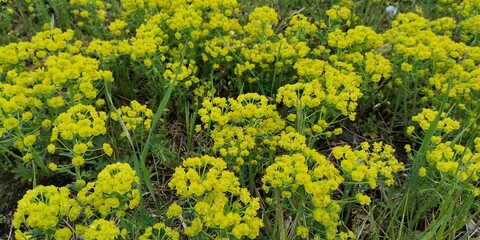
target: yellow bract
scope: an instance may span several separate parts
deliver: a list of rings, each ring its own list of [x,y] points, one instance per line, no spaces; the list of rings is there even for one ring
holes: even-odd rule
[[[188,206],[179,205],[175,203],[170,206],[167,212],[169,218],[180,216],[182,220],[187,220],[191,224],[184,229],[187,236],[193,237],[205,229],[212,228],[212,230],[219,229],[224,230],[228,229],[230,230],[217,232],[220,236],[229,237],[228,231],[237,238],[247,237],[253,239],[259,235],[259,231],[263,224],[260,218],[257,217],[257,211],[260,207],[259,199],[251,197],[247,189],[240,187],[239,179],[231,172],[226,170],[227,164],[220,158],[216,158],[206,155],[199,158],[189,158],[184,161],[181,167],[176,168],[168,187],[175,190],[182,200],[195,200],[194,208],[187,211],[182,210]]]

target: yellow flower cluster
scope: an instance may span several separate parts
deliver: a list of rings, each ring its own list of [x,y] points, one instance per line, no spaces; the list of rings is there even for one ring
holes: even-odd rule
[[[186,30],[190,30],[195,27],[201,25],[202,21],[202,12],[194,6],[190,5],[185,6],[177,8],[173,13],[166,21],[167,26],[172,30],[179,34]],[[180,38],[175,37],[178,39]]]
[[[413,121],[417,122],[422,130],[426,131],[430,128],[436,117],[440,117],[433,136],[430,139],[430,145],[425,153],[426,164],[418,170],[419,177],[424,177],[428,175],[429,179],[439,180],[442,182],[457,181],[463,189],[477,194],[476,182],[480,179],[480,138],[472,139],[475,146],[471,149],[456,139],[452,141],[448,140],[449,134],[461,128],[461,123],[449,117],[443,111],[441,114],[437,111],[425,108],[417,115],[412,117]],[[407,134],[412,134],[414,127],[410,126],[407,130]],[[467,117],[467,122],[470,121]]]
[[[44,120],[42,115],[50,108],[59,108],[65,105],[65,99],[74,102],[92,99],[96,97],[98,90],[94,87],[95,81],[104,80],[113,81],[111,72],[98,70],[99,61],[76,54],[82,43],[78,41],[73,42],[73,30],[63,32],[57,28],[53,30],[37,33],[30,42],[12,43],[0,48],[0,73],[5,73],[5,81],[0,82],[0,102],[6,115],[0,117],[0,121],[7,120],[0,132],[4,132],[18,125],[11,117],[17,116],[21,113],[26,114],[21,116],[25,123],[33,119]],[[31,111],[37,113],[34,117]],[[32,120],[29,124],[36,122]],[[65,89],[70,90],[65,93]]]
[[[306,148],[307,147],[306,142],[306,137],[303,135],[297,132],[292,128],[287,126],[286,131],[282,131],[281,133],[276,135],[274,138],[274,146],[277,146],[289,152],[293,152],[300,151]]]
[[[427,151],[426,158],[429,165],[435,168],[440,172],[443,173],[442,176],[452,176],[463,182],[470,181],[478,181],[480,178],[480,159],[479,148],[476,147],[474,151],[459,144],[454,144],[450,141],[443,142],[439,142],[434,144],[433,148]],[[479,138],[475,138],[475,143],[480,142]]]
[[[166,223],[156,223],[151,227],[147,227],[145,230],[144,234],[143,234],[137,239],[140,240],[146,240],[153,239],[151,238],[158,240],[159,238],[157,237],[162,236],[160,239],[165,239],[179,240],[180,236],[179,232],[173,230],[169,227],[164,224]],[[158,234],[154,234],[155,231]]]
[[[76,21],[76,25],[80,28],[89,28],[96,25],[109,21],[109,16],[108,11],[112,11],[112,3],[105,3],[105,1],[95,0],[96,1],[76,0],[70,0],[69,3],[71,11]],[[94,29],[87,29],[91,31]]]
[[[237,76],[241,76],[246,71],[250,71],[255,69],[255,72],[261,71],[267,72],[266,77],[271,79],[272,75],[270,71],[273,67],[277,74],[288,71],[288,66],[291,66],[297,59],[305,57],[310,51],[308,44],[305,40],[305,35],[312,35],[316,34],[317,30],[316,26],[308,22],[304,15],[297,15],[293,16],[285,33],[285,37],[283,33],[275,34],[271,25],[278,24],[278,17],[274,10],[268,7],[259,7],[252,12],[249,17],[249,22],[244,26],[245,36],[240,35],[238,40],[231,46],[234,52],[240,52],[239,56],[242,60],[236,66],[234,72]],[[250,82],[263,80],[254,75],[246,79]]]
[[[316,78],[320,78],[323,75],[326,70],[325,67],[330,65],[326,62],[318,59],[302,58],[303,59],[298,59],[295,63],[294,68],[297,72],[297,74],[306,79],[303,81],[310,82]]]
[[[51,84],[55,86],[57,91],[62,87],[70,87],[69,92],[72,96],[66,96],[63,98],[75,101],[82,100],[83,97],[91,101],[91,100],[96,98],[99,91],[96,86],[96,82],[103,80],[113,82],[112,72],[108,71],[98,70],[99,66],[99,62],[94,59],[85,57],[81,55],[76,55],[72,56],[66,53],[59,53],[58,56],[52,56],[46,59],[44,65],[50,70],[46,73],[47,79],[42,82],[45,86]],[[43,94],[50,94],[47,92],[43,92]]]
[[[120,117],[125,126],[127,130],[135,131],[137,128],[150,129],[152,121],[153,113],[146,105],[141,105],[138,101],[134,100],[130,102],[130,106],[122,106],[118,108],[116,112],[110,112],[110,118],[115,121],[118,121],[119,117]],[[121,136],[126,136],[126,132],[122,132]],[[117,112],[120,115],[117,117]]]
[[[393,59],[389,61],[396,62],[407,62],[416,66],[414,72],[419,78],[428,79],[428,82],[422,81],[415,84],[420,91],[424,96],[421,100],[425,103],[434,104],[438,104],[443,98],[450,86],[448,107],[452,106],[454,102],[461,103],[459,106],[461,110],[476,104],[475,96],[480,90],[480,83],[478,80],[479,73],[477,64],[480,59],[480,49],[475,46],[469,46],[462,42],[456,42],[452,40],[448,34],[440,35],[443,31],[447,32],[454,28],[454,24],[453,19],[445,18],[430,22],[426,19],[412,13],[398,15],[397,19],[392,22],[392,28],[384,33],[385,40],[391,47]],[[468,19],[464,22],[460,22],[459,26],[462,30],[462,24],[467,24],[472,34],[475,34],[475,27],[471,28]],[[465,33],[462,38],[467,43],[471,38],[470,33]],[[403,78],[403,86],[409,86],[410,77]],[[402,64],[402,70],[406,71],[411,68],[408,65]]]
[[[107,240],[111,240],[118,239],[119,236],[121,236],[121,232],[119,228],[120,227],[117,227],[114,221],[102,219],[95,219],[89,226],[85,228],[80,230],[79,232],[83,232],[83,235],[85,239]],[[124,233],[126,233],[125,230]]]
[[[112,34],[116,36],[120,36],[124,31],[123,29],[129,24],[123,20],[117,19],[116,20],[110,23],[109,27],[108,27]]]
[[[51,141],[62,140],[70,141],[76,139],[88,139],[92,137],[102,135],[106,133],[105,121],[107,120],[107,116],[105,112],[97,112],[95,108],[91,105],[77,104],[58,116],[53,123],[53,125]]]
[[[168,47],[166,46],[162,46],[163,40],[169,37],[163,33],[157,25],[155,27],[156,19],[151,19],[150,21],[141,26],[137,29],[136,36],[128,40],[120,40],[116,39],[112,40],[102,40],[96,39],[90,42],[86,49],[86,53],[98,56],[100,56],[101,60],[107,63],[117,60],[120,56],[130,56],[135,61],[142,63],[149,69],[155,63],[164,62],[166,58],[163,54]],[[151,61],[155,59],[155,62]]]
[[[474,40],[476,40],[478,35],[480,32],[480,28],[477,23],[480,19],[480,15],[475,15],[471,17],[464,20],[459,23],[460,32],[462,39],[462,41],[466,43],[470,43]]]
[[[332,194],[340,185],[344,181],[337,168],[321,154],[312,149],[307,147],[303,135],[293,132],[285,134],[281,134],[278,140],[279,148],[285,150],[291,154],[275,157],[274,162],[268,166],[262,179],[263,188],[268,194],[272,188],[281,192],[282,198],[289,199],[306,193],[307,198],[306,207],[300,206],[305,212],[295,212],[291,213],[293,217],[298,214],[302,214],[313,215],[314,220],[325,226],[325,235],[328,239],[332,239],[338,232],[340,205],[334,200],[330,198]]]
[[[213,125],[213,129],[210,134],[214,141],[212,149],[228,160],[229,164],[233,166],[242,166],[247,158],[250,156],[254,157],[258,154],[262,155],[261,149],[265,148],[269,149],[274,142],[272,137],[284,128],[285,123],[276,110],[276,106],[268,103],[268,99],[264,96],[254,93],[240,95],[235,99],[231,98],[227,99],[217,97],[212,100],[207,99],[202,102],[203,107],[199,111],[200,120],[204,123],[204,129],[208,129]],[[241,169],[234,167],[235,171]]]
[[[427,151],[426,156],[427,161],[425,166],[420,168],[418,173],[420,177],[424,177],[428,175],[428,178],[440,181],[450,185],[450,181],[457,181],[462,189],[473,193],[474,197],[480,195],[480,190],[478,187],[478,182],[480,179],[480,138],[472,139],[475,145],[472,149],[451,141],[442,141],[442,137],[436,135],[431,138],[433,143]]]
[[[231,48],[238,48],[239,41],[238,41],[234,39],[230,36],[226,36],[222,39],[218,37],[207,40],[206,39],[205,46],[205,53],[203,58],[206,60],[211,60],[216,61],[223,60],[221,61],[231,62],[233,59],[233,57],[229,55],[230,50],[228,49]]]
[[[476,0],[464,0],[457,4],[456,5],[456,9],[457,13],[461,15],[463,17],[468,18],[466,17],[476,16],[478,15],[480,8],[480,1]]]
[[[22,126],[14,135],[23,132],[17,136],[16,147],[22,150],[33,145],[32,130],[36,128],[35,136],[41,136],[41,141],[45,140],[43,136],[49,136],[51,120],[59,116],[63,111],[76,104],[82,103],[89,104],[93,102],[99,91],[96,86],[99,81],[113,81],[112,72],[100,70],[98,60],[82,56],[79,52],[83,42],[73,40],[74,30],[68,30],[63,32],[59,29],[51,30],[37,33],[29,42],[12,43],[0,48],[0,73],[5,73],[5,78],[0,85],[0,103],[5,114],[0,117],[0,133],[4,134],[17,126]],[[94,130],[97,135],[105,132],[104,124],[100,123]],[[67,139],[73,139],[73,135],[67,131],[61,136]],[[30,157],[26,155],[23,160],[27,161]],[[53,134],[59,134],[58,127]],[[86,126],[88,119],[81,123]],[[77,159],[80,166],[83,160]],[[52,136],[53,142],[58,136]]]
[[[162,77],[167,81],[171,81],[176,77],[179,84],[194,88],[193,93],[197,96],[202,96],[205,90],[205,84],[201,83],[197,75],[197,65],[198,59],[191,52],[200,52],[203,60],[213,70],[220,69],[221,64],[239,60],[233,70],[235,75],[241,78],[245,71],[250,71],[256,67],[266,71],[274,67],[278,73],[289,70],[285,67],[292,65],[297,58],[305,57],[310,50],[307,43],[301,35],[305,34],[312,35],[316,34],[316,26],[308,22],[303,15],[297,15],[292,18],[285,37],[281,34],[276,34],[273,30],[273,25],[278,24],[278,16],[272,8],[266,7],[260,7],[254,10],[249,16],[249,21],[244,26],[240,25],[239,20],[235,15],[239,11],[237,1],[212,1],[207,3],[203,1],[166,1],[162,2],[154,1],[144,1],[138,2],[124,0],[123,17],[110,23],[110,31],[118,35],[125,27],[128,17],[144,16],[145,20],[135,31],[135,36],[122,40],[118,39],[104,40],[95,39],[87,45],[86,52],[93,55],[101,55],[101,61],[108,62],[114,61],[119,55],[128,55],[135,61],[139,61],[149,69],[154,69],[167,67]],[[185,43],[190,50],[177,75],[176,71],[180,64],[180,56]],[[263,79],[254,75],[247,77],[247,81],[254,82]],[[106,6],[99,6],[100,10],[109,8],[108,4],[102,4]],[[77,4],[89,5],[78,0]],[[268,73],[266,77],[271,77],[273,73]]]
[[[75,221],[79,216],[81,212],[81,206],[73,199],[69,199],[70,191],[65,187],[58,188],[54,186],[38,186],[35,188],[28,191],[18,203],[18,206],[14,216],[13,225],[16,229],[19,229],[23,225],[33,229],[40,229],[45,232],[63,226],[63,219],[67,218],[72,221]],[[26,234],[19,230],[16,230],[15,235],[18,240],[22,234]]]
[[[381,78],[388,79],[391,77],[393,70],[390,61],[385,58],[381,55],[379,54],[375,54],[371,52],[367,52],[365,55],[365,73],[366,73],[371,76],[371,81],[375,83],[380,82]]]
[[[308,232],[309,232],[308,228],[302,226],[298,226],[296,230],[296,232],[297,236],[298,236],[303,239],[306,239],[308,236]]]
[[[295,14],[290,20],[289,25],[285,30],[285,36],[289,38],[296,36],[302,40],[308,36],[315,36],[318,30],[316,26],[308,21],[306,16],[302,14]]]
[[[237,1],[226,0],[214,1],[187,1],[169,0],[165,1],[151,0],[138,1],[134,0],[121,0],[122,6],[123,7],[122,18],[127,19],[131,18],[133,20],[137,19],[138,15],[143,16],[147,19],[160,12],[167,14],[171,17],[175,16],[177,23],[171,23],[172,27],[184,25],[185,30],[187,28],[200,26],[202,22],[195,22],[198,18],[198,16],[188,16],[187,14],[191,12],[197,14],[201,17],[204,12],[207,12],[210,18],[216,15],[221,15],[230,16],[234,13],[238,12],[238,5]],[[187,25],[186,25],[181,22],[187,22]]]
[[[370,197],[367,196],[363,194],[359,193],[355,195],[356,198],[359,203],[363,205],[368,205],[372,202],[371,201]]]
[[[114,213],[118,217],[124,216],[126,210],[135,208],[140,202],[140,193],[137,185],[140,179],[136,176],[136,172],[126,163],[114,163],[106,166],[98,175],[98,179],[94,182],[88,183],[77,195],[78,200],[85,208],[85,213],[88,218],[92,217],[94,214],[92,207],[100,213],[103,218],[109,214]]]
[[[175,79],[176,80],[175,84],[178,84],[178,82],[182,82],[186,87],[189,87],[200,82],[200,80],[194,75],[197,73],[198,69],[194,60],[189,60],[188,62],[184,62],[182,66],[181,65],[179,69],[179,62],[169,63],[166,64],[166,69],[163,75],[164,79],[170,83],[173,83]]]
[[[443,17],[431,21],[430,24],[430,29],[436,34],[440,35],[451,36],[452,35],[452,31],[454,31],[457,26],[456,20],[450,17]]]
[[[370,185],[368,186],[373,189],[377,187],[377,181],[383,181],[388,187],[394,184],[394,174],[404,169],[403,163],[398,161],[394,155],[395,150],[392,146],[379,142],[375,142],[372,147],[366,142],[362,142],[360,150],[354,150],[348,145],[333,148],[332,152],[335,159],[340,160],[340,165],[342,169],[353,181],[361,183],[366,182]]]
[[[330,33],[328,33],[328,45],[335,48],[342,49],[351,49],[351,52],[364,52],[377,49],[383,44],[383,40],[382,36],[369,27],[363,26],[357,26],[354,28],[350,29],[346,32],[344,32],[340,29],[336,29]]]
[[[157,72],[158,68],[162,68],[163,78],[167,83],[176,79],[178,84],[194,88],[193,93],[198,96],[202,96],[204,87],[197,76],[198,64],[199,59],[189,52],[200,52],[205,62],[209,61],[208,52],[215,58],[220,55],[225,56],[227,47],[223,46],[223,37],[211,33],[220,33],[227,36],[233,36],[237,32],[242,32],[242,28],[234,16],[238,11],[238,3],[234,1],[160,1],[133,1],[123,0],[123,18],[111,23],[111,31],[118,32],[120,28],[124,28],[125,23],[131,16],[133,21],[140,16],[144,16],[146,20],[135,29],[135,35],[124,40],[115,39],[111,40],[93,40],[86,49],[88,53],[102,56],[102,60],[107,62],[114,61],[118,56],[125,55],[130,56],[132,60],[137,61],[146,67],[148,74],[152,68],[155,73],[152,78],[158,76]],[[180,58],[184,46],[194,51],[188,51],[185,61],[181,64]],[[212,68],[218,68],[218,63],[212,60]],[[219,55],[217,52],[218,48],[223,48]],[[233,60],[232,56],[227,56],[228,61]],[[178,75],[176,69],[180,69]]]
[[[250,35],[250,37],[244,40],[249,43],[250,41],[254,42],[258,40],[265,40],[265,38],[270,37],[274,35],[273,25],[278,24],[278,16],[275,10],[266,6],[261,7],[257,7],[248,15],[249,21],[243,28],[244,31]]]
[[[53,154],[56,150],[54,143],[58,141],[63,146],[68,146],[73,145],[72,149],[66,149],[73,153],[72,162],[73,166],[82,166],[85,162],[84,155],[89,151],[94,151],[88,148],[95,148],[91,141],[94,137],[106,134],[106,124],[107,116],[105,112],[97,112],[93,106],[89,105],[78,104],[70,108],[65,112],[59,114],[53,123],[52,134],[50,140],[53,143],[48,147],[48,151]],[[111,155],[111,148],[108,144],[103,146],[107,155]]]
[[[235,71],[237,75],[241,76],[244,71],[254,69],[255,66],[259,66],[260,69],[267,70],[272,67],[273,62],[276,70],[280,73],[286,71],[285,67],[294,63],[296,59],[301,58],[306,56],[310,49],[305,42],[295,40],[295,38],[290,38],[288,39],[280,35],[274,40],[267,40],[253,43],[248,46],[241,46],[240,51],[242,58],[246,60],[244,64],[237,64]],[[257,78],[248,78],[249,82],[254,82],[260,79]],[[242,43],[248,40],[243,39]],[[267,75],[267,77],[271,77],[271,75]]]
[[[181,167],[176,168],[168,187],[175,190],[180,197],[180,205],[175,203],[170,206],[167,212],[167,218],[182,216],[183,221],[187,220],[192,224],[184,229],[186,235],[192,237],[197,235],[203,231],[209,232],[219,230],[216,235],[220,237],[235,237],[240,239],[244,236],[254,240],[259,234],[259,230],[263,225],[262,220],[257,217],[257,211],[260,207],[259,199],[251,197],[247,189],[240,187],[240,183],[237,177],[233,173],[226,170],[227,164],[220,158],[216,158],[209,156],[203,156],[199,158],[188,158],[183,162]]]
[[[417,122],[422,130],[424,131],[428,131],[431,125],[432,124],[439,113],[439,112],[431,109],[425,108],[424,108],[421,113],[418,114],[412,117],[412,121]],[[441,117],[437,125],[435,130],[438,131],[442,131],[446,133],[450,133],[460,128],[460,123],[457,121],[449,117],[446,117],[446,113],[442,112]]]
[[[453,173],[457,172],[458,168],[458,162],[453,160],[453,157],[456,155],[457,149],[463,151],[466,149],[460,145],[456,145],[455,150],[451,147],[449,142],[445,143],[440,143],[436,145],[434,149],[427,151],[426,156],[427,161],[431,164],[436,166],[437,169],[442,172],[449,172]],[[471,156],[471,152],[467,155]],[[461,154],[464,152],[459,152]]]
[[[74,30],[53,29],[36,33],[30,41],[13,43],[0,47],[0,105],[4,113],[0,117],[0,131],[1,135],[8,133],[8,143],[21,151],[21,159],[25,162],[35,161],[32,166],[39,168],[30,171],[42,170],[36,172],[37,178],[50,173],[48,169],[62,173],[71,173],[68,168],[75,165],[75,173],[78,180],[84,176],[78,167],[84,165],[88,161],[101,156],[92,153],[102,149],[108,157],[114,153],[110,144],[100,142],[98,136],[106,134],[107,128],[106,122],[107,118],[106,113],[96,110],[94,106],[101,107],[105,104],[104,100],[98,97],[101,90],[99,86],[103,85],[103,81],[113,82],[112,72],[104,70],[100,67],[100,61],[93,58],[86,57],[81,54],[84,42],[74,39]],[[55,157],[46,167],[42,157],[47,152],[71,157],[71,164],[64,166],[57,166]],[[51,144],[42,148],[35,146],[39,143],[46,144],[49,140]]]
[[[139,203],[140,194],[136,186],[138,179],[134,170],[126,162],[108,165],[99,173],[97,181],[88,183],[86,187],[79,191],[75,198],[71,198],[72,192],[67,187],[43,186],[38,186],[28,191],[18,203],[17,209],[14,215],[13,226],[17,229],[14,236],[18,239],[28,239],[34,236],[50,238],[54,235],[55,239],[69,239],[73,236],[89,239],[116,239],[120,237],[125,237],[127,233],[126,229],[121,230],[114,221],[104,219],[108,214],[115,213],[116,217],[123,218],[126,210],[135,208]],[[91,206],[97,210],[102,217],[98,219],[98,214],[94,213]]]
[[[5,46],[0,47],[0,72],[6,72],[17,66],[24,66],[28,59],[31,59],[33,63],[37,67],[42,64],[41,60],[48,56],[62,51],[65,52],[69,52],[75,54],[79,52],[78,48],[82,45],[82,41],[73,41],[74,30],[68,30],[64,32],[60,29],[55,29],[36,33],[29,42],[25,42],[11,43]]]
[[[295,66],[300,75],[313,77],[312,81],[303,83],[287,84],[279,88],[276,98],[277,103],[283,103],[285,106],[300,109],[306,108],[313,109],[321,108],[324,113],[334,118],[338,116],[337,112],[354,120],[356,115],[355,111],[357,106],[357,100],[363,95],[359,87],[362,82],[362,78],[354,73],[352,67],[348,73],[322,61],[318,60],[306,60],[297,62]],[[340,62],[336,62],[337,65],[350,67]]]
[[[347,21],[347,26],[349,26],[351,22],[350,23],[350,19],[352,15],[351,10],[347,7],[342,6],[338,5],[334,5],[324,13],[329,17],[329,18],[331,21],[342,20]]]

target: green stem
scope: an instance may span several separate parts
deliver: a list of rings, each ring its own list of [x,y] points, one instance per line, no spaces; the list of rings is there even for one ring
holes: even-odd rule
[[[81,180],[81,176],[80,167],[79,166],[75,166],[75,172],[76,180]]]
[[[353,185],[354,184],[356,183],[352,183],[352,185],[348,184],[345,184],[345,193],[342,199],[345,199],[350,197],[350,193]],[[350,214],[352,210],[353,204],[351,203],[347,203],[347,207],[346,216],[344,217],[344,221],[347,222],[348,222],[350,218]]]
[[[287,238],[284,222],[283,210],[279,193],[278,188],[275,188],[275,192],[276,208],[276,215],[278,226],[280,236],[279,237],[280,240],[286,240]]]
[[[295,218],[293,222],[292,229],[296,229],[297,226],[304,211],[305,203],[305,191],[303,188],[299,190],[300,200],[298,203],[296,210],[297,213]],[[295,231],[291,231],[288,237],[288,239],[293,239],[296,233]]]
[[[413,160],[412,167],[412,173],[407,185],[408,190],[415,194],[414,188],[417,183],[418,177],[419,177],[418,172],[419,169],[424,166],[425,162],[425,157],[427,149],[430,145],[430,141],[435,132],[436,132],[437,126],[440,120],[442,112],[443,112],[446,104],[448,100],[450,91],[453,85],[453,79],[450,79],[448,83],[448,87],[444,97],[440,106],[438,110],[438,114],[430,126],[424,137],[423,141],[418,152]]]
[[[248,175],[249,182],[249,186],[251,194],[252,193],[254,193],[255,186],[254,185],[254,181],[255,175],[254,171],[252,167],[252,164],[248,164],[249,172],[249,177]]]
[[[30,162],[32,163],[33,179],[33,187],[34,189],[37,185],[36,176],[36,170],[35,161],[33,160]]]

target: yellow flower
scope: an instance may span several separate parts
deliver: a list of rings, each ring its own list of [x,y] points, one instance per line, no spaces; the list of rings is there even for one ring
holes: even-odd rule
[[[458,168],[458,164],[459,163],[450,161],[446,162],[440,161],[436,163],[436,166],[439,171],[444,172],[452,171],[453,173]]]
[[[474,191],[474,196],[480,196],[480,188],[475,188]]]
[[[34,135],[29,135],[25,137],[23,141],[25,147],[30,147],[34,144],[36,140],[36,136]]]
[[[244,236],[248,235],[249,231],[249,226],[247,224],[243,223],[237,225],[232,229],[232,233],[236,238],[240,239]]]
[[[439,144],[440,143],[442,139],[441,136],[432,136],[431,138],[431,142],[435,144]]]
[[[18,126],[19,122],[16,118],[11,117],[9,118],[3,119],[3,125],[5,129],[9,130]]]
[[[292,193],[288,191],[282,191],[281,195],[282,195],[283,198],[287,198],[287,199],[291,197],[292,195]]]
[[[166,214],[167,218],[170,218],[180,216],[182,213],[182,208],[176,203],[174,203],[170,205]]]
[[[42,126],[45,128],[48,128],[51,124],[51,120],[47,119],[46,119],[42,122]]]
[[[113,152],[113,149],[110,144],[106,143],[104,143],[102,147],[105,153],[106,154],[108,155],[106,156],[112,156]]]
[[[354,161],[348,160],[344,160],[342,161],[341,162],[341,166],[344,171],[348,172],[352,172],[354,168]]]
[[[337,11],[335,9],[331,8],[332,9],[329,9],[325,12],[328,17],[333,20],[336,20],[337,18]]]
[[[144,129],[149,129],[151,126],[151,120],[153,116],[152,110],[148,109],[146,105],[141,104],[135,100],[130,102],[130,106],[122,106],[117,110],[128,131],[129,130],[135,130],[140,127],[144,125]],[[118,121],[117,115],[114,111],[110,113],[110,118],[115,121]]]
[[[338,128],[334,129],[333,133],[334,135],[338,135],[342,134],[343,130],[342,128]]]
[[[116,21],[111,22],[108,28],[109,28],[110,32],[111,32],[116,36],[118,36],[122,34],[122,30],[127,26],[127,22],[124,21],[119,19],[114,20]]]
[[[72,158],[72,164],[75,166],[80,166],[84,164],[85,162],[84,158],[81,156],[74,156],[76,157]]]
[[[201,215],[208,215],[210,211],[210,205],[207,203],[203,201],[201,201],[196,203],[194,208],[196,212],[200,214]]]
[[[426,176],[427,171],[425,167],[421,167],[419,170],[419,176],[422,177]]]
[[[87,227],[84,233],[85,240],[86,239],[95,239],[110,240],[117,239],[120,234],[120,229],[116,226],[115,222],[106,220],[104,219],[96,219],[91,223],[89,227]]]
[[[191,226],[187,227],[186,227],[184,231],[187,236],[191,237],[195,236],[202,231],[203,225],[201,219],[197,218],[195,218],[192,222]],[[233,233],[233,230],[232,231]]]
[[[23,159],[24,162],[29,162],[32,158],[33,157],[31,153],[28,153],[24,155],[22,159]]]
[[[77,143],[79,144],[75,144],[73,148],[73,152],[77,155],[81,155],[85,153],[88,149],[88,146],[84,143]]]
[[[413,68],[412,65],[409,64],[405,62],[404,61],[401,65],[401,67],[402,71],[406,72],[410,72],[412,69]]]
[[[144,234],[143,234],[137,239],[140,240],[145,240],[150,239],[150,236],[152,236],[152,229],[153,231],[152,227],[147,227],[145,230]]]
[[[26,113],[25,111],[22,115],[22,120],[25,122],[29,122],[33,117],[33,116],[32,112],[28,111]]]
[[[54,97],[47,100],[47,105],[51,107],[56,108],[62,107],[65,103],[64,99],[61,97]]]
[[[20,230],[15,230],[15,239],[22,240],[27,240],[32,239],[32,236],[27,232],[23,232]]]
[[[148,67],[152,66],[153,63],[152,62],[150,59],[145,59],[143,63],[144,63],[144,65]]]
[[[366,173],[366,169],[367,170],[365,165],[360,165],[356,170],[352,171],[351,176],[352,174],[352,179],[357,182],[362,182],[365,177]]]
[[[76,184],[81,187],[85,187],[86,185],[86,181],[84,180],[78,180],[77,179]]]
[[[413,126],[408,126],[406,132],[408,135],[411,135],[415,129],[415,127]]]
[[[56,148],[54,144],[49,144],[47,147],[47,151],[51,154],[53,154],[54,153]]]
[[[55,163],[51,162],[51,164],[50,162],[48,166],[51,171],[56,171],[57,169],[57,165]]]
[[[95,102],[95,106],[99,107],[104,106],[106,102],[104,101],[106,100],[99,98],[101,99],[99,99]]]
[[[54,234],[55,239],[62,240],[69,240],[71,238],[72,234],[71,230],[68,228],[62,228],[57,230],[56,229],[55,236]]]
[[[296,230],[296,233],[299,237],[304,239],[308,237],[308,232],[309,232],[308,228],[307,228],[303,226],[298,226]]]
[[[409,153],[413,150],[412,149],[410,144],[406,144],[404,147],[405,151],[408,153]]]
[[[81,17],[86,18],[90,15],[88,11],[84,10],[80,12],[80,16],[83,16]]]
[[[34,229],[50,230],[55,228],[59,222],[60,219],[67,214],[70,207],[78,206],[78,203],[74,200],[69,198],[70,191],[65,187],[58,188],[54,186],[38,186],[33,189],[28,191],[18,203],[17,209],[14,215],[14,219],[13,224],[16,229],[19,229],[24,224]]]
[[[139,182],[139,180],[136,174],[135,170],[133,170],[129,164],[125,163],[116,163],[108,165],[99,173],[98,178],[97,185],[106,193],[114,193],[125,194],[129,192],[134,188],[135,184]]]
[[[360,193],[358,193],[357,195],[356,193],[356,198],[361,205],[368,205],[372,202],[371,201],[370,197],[367,196]]]

